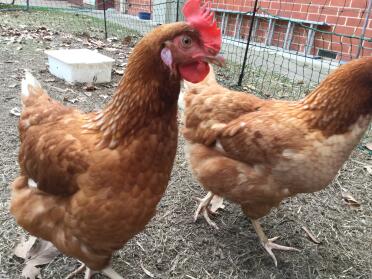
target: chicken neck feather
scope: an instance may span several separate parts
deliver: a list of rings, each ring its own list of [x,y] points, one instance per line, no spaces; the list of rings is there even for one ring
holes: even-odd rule
[[[135,134],[137,129],[148,125],[148,123],[159,117],[166,121],[171,121],[172,117],[177,113],[177,102],[180,90],[180,77],[175,75],[170,75],[167,67],[163,64],[159,55],[163,42],[189,28],[185,23],[178,23],[177,28],[166,26],[160,27],[158,32],[152,34],[140,41],[134,50],[128,62],[126,73],[120,82],[114,96],[105,109],[90,116],[85,127],[90,129],[102,131],[102,138],[99,143],[101,147],[106,147],[113,148],[117,147],[128,134]]]

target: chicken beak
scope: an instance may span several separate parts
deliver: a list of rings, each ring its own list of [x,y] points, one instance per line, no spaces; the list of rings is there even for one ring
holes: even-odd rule
[[[203,60],[208,63],[216,65],[220,67],[224,67],[226,64],[226,62],[223,56],[219,55],[215,56],[208,56],[204,57],[204,59]]]
[[[226,63],[225,58],[224,58],[220,55],[216,55],[218,56],[208,56],[204,57],[204,59],[203,60],[208,63],[211,64],[218,65],[216,66],[222,67],[226,65]]]

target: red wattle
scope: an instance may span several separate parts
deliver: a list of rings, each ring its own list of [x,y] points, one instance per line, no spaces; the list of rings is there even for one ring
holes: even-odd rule
[[[200,61],[196,62],[195,62],[185,65],[179,66],[179,70],[181,77],[187,81],[194,83],[196,83],[200,82],[205,79],[205,78],[208,74],[210,69],[208,63]]]

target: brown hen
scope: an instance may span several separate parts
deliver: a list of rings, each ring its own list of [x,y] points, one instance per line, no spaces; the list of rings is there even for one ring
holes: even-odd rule
[[[199,0],[191,0],[186,3],[184,11],[187,22],[164,25],[155,29],[141,40],[131,54],[125,74],[118,87],[115,95],[106,108],[100,112],[85,114],[72,108],[66,107],[50,98],[31,74],[27,72],[22,84],[22,96],[23,110],[19,124],[21,145],[19,155],[20,175],[12,184],[11,211],[19,225],[33,235],[51,242],[64,254],[77,258],[87,267],[86,278],[90,278],[93,271],[101,271],[111,278],[123,278],[109,267],[112,253],[123,246],[133,236],[143,230],[155,212],[156,206],[165,191],[170,175],[177,145],[177,104],[181,79],[197,82],[202,80],[210,70],[207,62],[221,63],[221,59],[216,57],[222,44],[219,30],[211,18],[212,13],[205,7],[199,8]]]
[[[296,248],[283,246],[273,243],[277,238],[267,239],[257,219],[267,215],[272,207],[277,207],[283,199],[299,193],[315,192],[325,188],[333,179],[367,129],[372,117],[372,58],[368,57],[353,61],[336,69],[310,94],[300,101],[263,100],[252,95],[229,90],[217,84],[212,71],[203,82],[194,85],[186,82],[187,88],[185,95],[185,122],[184,135],[188,142],[187,153],[194,175],[209,193],[202,199],[194,216],[195,220],[201,211],[210,225],[217,226],[208,217],[208,206],[216,196],[221,196],[241,205],[243,211],[251,220],[262,244],[277,265],[272,249],[297,250]]]

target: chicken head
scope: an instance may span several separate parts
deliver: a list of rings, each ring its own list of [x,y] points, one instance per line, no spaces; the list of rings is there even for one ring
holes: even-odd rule
[[[178,75],[182,78],[190,82],[195,83],[199,82],[205,78],[209,72],[209,63],[215,64],[221,66],[225,63],[223,57],[218,55],[221,47],[222,39],[221,32],[213,18],[213,13],[209,8],[208,3],[200,7],[200,0],[190,0],[185,5],[183,9],[187,24],[192,28],[184,32],[165,42],[160,54],[163,62],[170,70],[173,75]]]

